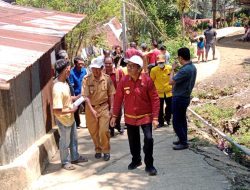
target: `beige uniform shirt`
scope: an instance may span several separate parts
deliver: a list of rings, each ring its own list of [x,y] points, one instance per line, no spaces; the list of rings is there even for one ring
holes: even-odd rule
[[[67,83],[65,82],[55,81],[53,88],[52,95],[53,93],[53,109],[60,109],[69,108],[72,106],[72,102],[71,98],[70,89]],[[65,126],[72,126],[72,125],[74,122],[74,117],[73,113],[63,114],[58,114],[54,113],[55,117]]]
[[[102,73],[100,80],[96,80],[92,74],[87,77],[84,79],[82,92],[83,96],[87,97],[90,99],[91,105],[95,106],[98,105],[108,102],[109,96],[114,95],[115,93],[115,89],[112,81],[110,77],[106,74]]]

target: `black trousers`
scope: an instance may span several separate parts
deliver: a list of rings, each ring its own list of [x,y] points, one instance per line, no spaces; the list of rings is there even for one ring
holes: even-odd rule
[[[164,98],[160,98],[160,109],[159,114],[158,121],[160,125],[164,125],[164,119],[169,125],[170,121],[172,112],[172,97],[166,97],[164,94]],[[164,107],[164,102],[166,103],[165,112],[165,117],[164,115],[164,111],[163,113]]]
[[[128,138],[129,142],[130,150],[132,157],[132,162],[136,163],[141,162],[141,151],[140,132],[140,126],[135,126],[127,124],[126,123],[127,129]],[[149,167],[153,166],[153,160],[154,162],[153,155],[153,143],[154,141],[152,135],[152,123],[147,124],[141,125],[144,135],[144,144],[143,149],[145,156],[144,161],[146,166]]]
[[[188,143],[187,134],[188,129],[187,125],[186,112],[188,107],[190,103],[190,97],[173,97],[173,103],[172,101],[173,111],[173,127],[175,132],[179,139],[181,143],[181,144],[185,145]]]
[[[77,108],[76,112],[74,112],[74,116],[76,124],[76,126],[80,126],[81,123],[80,118],[79,112],[80,106],[78,106],[78,110]]]

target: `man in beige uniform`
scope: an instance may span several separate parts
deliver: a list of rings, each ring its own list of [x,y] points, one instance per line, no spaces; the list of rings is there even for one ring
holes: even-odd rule
[[[85,109],[86,119],[86,124],[95,145],[95,152],[96,150],[95,158],[99,160],[102,156],[102,152],[104,154],[103,160],[108,161],[110,158],[110,144],[109,123],[111,114],[113,110],[113,97],[115,93],[115,89],[112,82],[111,78],[107,75],[102,72],[103,68],[103,59],[99,57],[95,58],[91,61],[90,67],[92,71],[90,75],[84,79],[82,92],[86,100],[87,105]]]

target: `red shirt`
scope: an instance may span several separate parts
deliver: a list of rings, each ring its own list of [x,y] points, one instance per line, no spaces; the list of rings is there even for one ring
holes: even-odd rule
[[[114,102],[113,116],[116,117],[119,115],[120,109],[124,99],[125,123],[132,125],[139,126],[145,124],[152,123],[152,119],[158,119],[158,117],[160,106],[159,98],[155,87],[153,82],[150,77],[145,74],[141,74],[141,75],[137,81],[134,81],[131,77],[127,75],[122,78],[118,85]]]
[[[110,76],[116,90],[119,81],[120,81],[124,74],[123,73],[121,69],[118,69],[114,68],[112,73],[108,75]]]
[[[152,52],[148,54],[148,61],[149,59],[148,63],[151,64],[156,64],[157,58],[157,56],[161,53],[160,50],[159,51],[156,47]]]
[[[135,55],[137,55],[141,57],[142,57],[142,55],[140,51],[132,47],[133,48],[128,48],[125,54],[125,58],[128,59]]]

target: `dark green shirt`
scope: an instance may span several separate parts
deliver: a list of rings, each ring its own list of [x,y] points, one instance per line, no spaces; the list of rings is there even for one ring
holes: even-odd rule
[[[190,63],[183,65],[177,73],[173,78],[174,81],[176,82],[173,88],[173,96],[188,97],[190,97],[192,90],[195,84],[196,76],[197,72],[196,68],[191,61]]]

